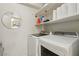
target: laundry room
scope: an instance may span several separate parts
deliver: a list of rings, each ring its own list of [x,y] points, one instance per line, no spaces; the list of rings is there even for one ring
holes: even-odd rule
[[[45,2],[41,3],[42,2],[36,3],[24,3],[18,2],[20,3],[0,3],[0,56],[79,56],[79,3],[64,3],[66,2],[61,3],[57,3],[55,2],[56,3],[51,2],[53,3],[47,3]]]

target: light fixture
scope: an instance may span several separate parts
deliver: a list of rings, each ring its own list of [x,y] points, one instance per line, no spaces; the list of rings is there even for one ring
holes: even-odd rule
[[[19,15],[12,12],[6,12],[2,15],[1,20],[2,24],[7,28],[9,29],[18,28],[21,26],[21,17]]]

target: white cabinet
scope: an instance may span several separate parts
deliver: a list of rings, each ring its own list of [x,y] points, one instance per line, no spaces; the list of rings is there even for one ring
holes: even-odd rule
[[[27,43],[28,47],[27,45],[28,50],[27,53],[28,51],[28,56],[34,56],[38,55],[38,38],[35,37],[30,35],[29,37],[28,35],[28,42],[27,40],[28,45]]]

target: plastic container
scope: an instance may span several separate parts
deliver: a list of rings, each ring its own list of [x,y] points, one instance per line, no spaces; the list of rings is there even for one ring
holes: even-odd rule
[[[77,4],[75,3],[67,3],[68,11],[68,16],[72,16],[77,14]]]
[[[40,16],[41,23],[42,22],[44,22],[45,21],[45,17],[44,16]]]
[[[39,25],[40,25],[41,21],[39,17],[38,16],[36,24]]]
[[[61,19],[62,17],[62,11],[61,7],[58,7],[57,10],[57,20]]]
[[[79,3],[77,3],[77,15],[79,15]]]
[[[62,17],[63,18],[68,17],[68,8],[66,3],[62,5],[61,5]]]
[[[51,19],[56,20],[57,18],[57,10],[53,10],[53,18]]]

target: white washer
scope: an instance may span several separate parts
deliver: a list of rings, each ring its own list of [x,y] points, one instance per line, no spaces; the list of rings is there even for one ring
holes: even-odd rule
[[[51,51],[60,56],[75,56],[79,55],[79,50],[78,45],[79,47],[79,41],[77,37],[73,38],[75,37],[68,37],[55,35],[48,35],[46,36],[40,37],[39,44],[39,55],[41,55],[41,46],[45,47],[46,48]]]

